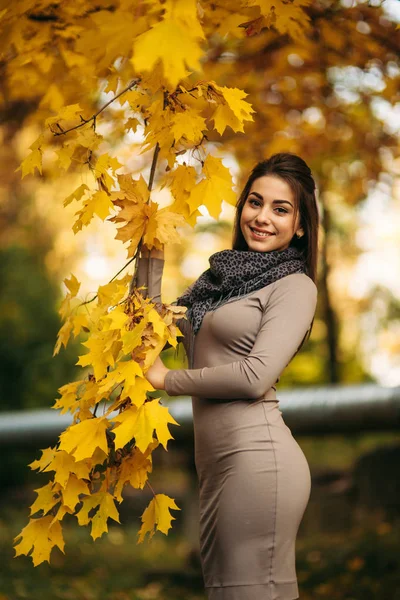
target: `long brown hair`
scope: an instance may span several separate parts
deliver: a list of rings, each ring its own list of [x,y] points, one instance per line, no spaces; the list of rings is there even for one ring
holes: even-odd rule
[[[268,175],[278,177],[287,182],[293,192],[295,200],[294,224],[300,211],[300,224],[305,234],[299,238],[294,234],[289,246],[294,246],[302,252],[305,260],[307,275],[317,284],[318,249],[319,215],[315,192],[316,188],[315,182],[310,169],[304,160],[295,154],[289,152],[275,153],[269,158],[255,165],[237,201],[233,232],[232,248],[238,250],[248,250],[247,245],[240,227],[241,214],[253,183],[256,179]],[[309,329],[304,338],[298,350],[310,336],[314,320],[313,319]]]

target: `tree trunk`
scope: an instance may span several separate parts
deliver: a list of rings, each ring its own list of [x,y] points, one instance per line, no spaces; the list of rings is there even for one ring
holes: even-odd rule
[[[321,248],[321,276],[319,286],[320,294],[322,299],[321,304],[323,316],[327,329],[327,335],[328,357],[326,368],[327,380],[332,383],[339,383],[339,375],[337,351],[338,333],[338,324],[336,316],[331,303],[328,280],[330,269],[328,254],[329,239],[331,228],[331,222],[330,213],[325,202],[325,195],[321,192],[320,197],[321,204],[323,209],[322,222],[324,233]]]

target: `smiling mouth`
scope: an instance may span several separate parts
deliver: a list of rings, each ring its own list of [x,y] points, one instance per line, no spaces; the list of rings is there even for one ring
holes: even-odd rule
[[[263,232],[255,229],[249,226],[249,227],[253,234],[257,236],[257,237],[264,238],[274,235],[268,232]]]

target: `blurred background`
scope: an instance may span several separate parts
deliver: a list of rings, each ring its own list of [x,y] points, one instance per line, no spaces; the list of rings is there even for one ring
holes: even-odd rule
[[[312,475],[312,495],[297,538],[297,567],[301,600],[400,600],[400,168],[400,30],[400,2],[345,1],[310,4],[313,33],[308,44],[296,44],[287,36],[264,30],[257,36],[231,42],[214,36],[204,66],[206,78],[246,90],[257,115],[242,134],[227,130],[222,138],[209,139],[209,150],[222,156],[233,176],[238,194],[253,164],[277,151],[295,151],[309,163],[317,182],[321,224],[318,306],[311,338],[279,379],[283,415],[307,457]],[[74,204],[64,208],[61,201],[83,181],[77,172],[53,173],[51,156],[44,164],[43,177],[22,177],[16,170],[43,126],[38,116],[46,103],[46,89],[14,91],[12,78],[22,82],[23,61],[13,66],[15,56],[4,61],[0,77],[5,88],[0,107],[0,405],[0,423],[13,415],[21,425],[19,434],[0,439],[0,600],[147,600],[204,599],[197,543],[197,497],[190,420],[184,417],[184,435],[171,428],[176,441],[169,441],[169,453],[156,449],[152,487],[175,498],[180,508],[168,538],[158,532],[150,543],[135,544],[141,514],[151,498],[150,490],[128,490],[121,506],[121,525],[110,523],[109,533],[93,543],[87,530],[66,517],[66,555],[53,549],[52,564],[34,568],[29,557],[13,558],[12,540],[26,523],[35,490],[47,482],[45,474],[33,473],[27,465],[40,456],[39,450],[56,442],[43,423],[42,433],[30,434],[34,411],[51,408],[59,387],[82,376],[82,368],[75,365],[84,337],[75,339],[53,359],[52,354],[61,321],[57,311],[66,291],[63,279],[73,273],[82,283],[80,298],[88,299],[126,263],[126,249],[115,238],[115,225],[96,219],[76,236],[72,231]],[[217,222],[204,210],[195,227],[181,228],[182,244],[167,247],[163,286],[163,302],[171,302],[207,268],[210,254],[230,246],[234,208],[225,204]],[[134,134],[109,133],[110,152],[126,165],[126,172],[142,173],[148,181],[152,153],[139,154],[143,131],[139,126]],[[331,392],[332,407],[343,396],[347,422],[324,408],[324,390]],[[184,365],[184,356],[170,349],[163,354],[168,367]],[[169,192],[156,186],[152,199],[165,206],[171,202]],[[111,97],[102,86],[92,102],[98,106]],[[59,73],[57,82],[68,81],[69,73]],[[304,400],[303,413],[292,399]],[[29,67],[39,68],[41,57]],[[111,108],[106,129],[114,117]]]

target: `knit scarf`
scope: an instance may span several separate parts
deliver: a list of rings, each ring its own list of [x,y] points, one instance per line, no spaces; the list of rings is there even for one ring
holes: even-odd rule
[[[192,287],[176,301],[177,305],[189,307],[186,314],[191,324],[194,335],[199,331],[203,318],[208,311],[212,311],[234,298],[238,298],[260,289],[289,274],[306,272],[306,267],[303,255],[297,248],[290,246],[282,251],[275,250],[267,252],[243,251],[233,249],[223,250],[212,255],[209,260],[210,268],[203,272]]]

